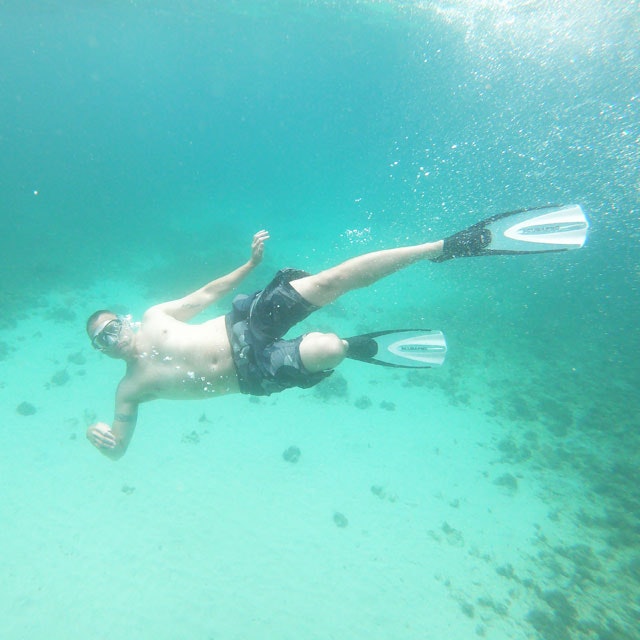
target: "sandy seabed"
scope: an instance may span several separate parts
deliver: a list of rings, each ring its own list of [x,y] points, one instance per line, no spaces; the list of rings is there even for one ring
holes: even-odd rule
[[[113,392],[123,366],[92,351],[83,334],[83,318],[102,305],[109,282],[94,290],[52,295],[0,336],[7,347],[0,380],[2,523],[0,530],[0,637],[5,640],[74,639],[343,639],[348,638],[462,640],[474,637],[499,639],[554,638],[617,602],[621,589],[595,589],[588,581],[576,592],[576,567],[596,561],[572,513],[589,502],[578,479],[505,453],[505,438],[514,427],[492,416],[486,402],[486,380],[481,369],[466,377],[465,394],[453,393],[445,382],[446,369],[408,373],[348,361],[322,386],[259,399],[227,395],[215,402],[159,402],[142,406],[137,433],[125,458],[115,464],[101,457],[83,437],[88,422],[111,419]],[[301,451],[297,462],[285,461],[283,452],[293,445]],[[36,410],[30,416],[16,410],[25,401]]]

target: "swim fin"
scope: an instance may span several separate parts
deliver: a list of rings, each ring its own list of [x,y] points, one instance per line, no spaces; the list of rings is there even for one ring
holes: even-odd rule
[[[348,345],[347,358],[358,360],[369,363],[393,367],[408,368],[429,368],[442,365],[444,361],[447,349],[444,336],[441,331],[420,329],[414,330],[405,329],[381,331],[352,337],[346,339]]]
[[[442,255],[431,261],[442,262],[454,258],[501,254],[519,254],[563,251],[582,247],[585,242],[589,225],[584,213],[579,205],[572,205],[554,206],[526,209],[495,215],[445,239]]]

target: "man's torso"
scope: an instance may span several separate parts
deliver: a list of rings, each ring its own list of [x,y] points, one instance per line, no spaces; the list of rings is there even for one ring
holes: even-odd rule
[[[128,364],[127,372],[119,390],[133,401],[142,402],[158,398],[185,399],[197,399],[238,392],[238,382],[225,325],[224,315],[197,325],[190,325],[163,314],[145,314],[141,328],[136,337],[137,358]]]

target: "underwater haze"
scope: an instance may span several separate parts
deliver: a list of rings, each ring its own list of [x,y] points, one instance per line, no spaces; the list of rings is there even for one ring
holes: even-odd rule
[[[0,190],[1,196],[0,429],[0,639],[314,639],[318,638],[625,640],[640,639],[640,14],[638,3],[619,0],[282,1],[2,0],[0,4]],[[127,457],[115,465],[96,453],[83,436],[88,423],[112,420],[113,394],[123,370],[90,348],[83,325],[94,309],[109,308],[138,317],[151,305],[182,296],[245,262],[255,231],[270,230],[264,261],[241,287],[248,293],[265,285],[282,266],[318,271],[360,253],[441,238],[497,213],[550,204],[581,204],[591,224],[585,248],[565,253],[481,258],[413,266],[312,315],[302,327],[348,335],[404,326],[441,328],[448,338],[447,363],[439,369],[406,373],[349,362],[319,387],[260,399],[236,396],[206,402],[145,405]],[[228,312],[229,298],[212,311]]]

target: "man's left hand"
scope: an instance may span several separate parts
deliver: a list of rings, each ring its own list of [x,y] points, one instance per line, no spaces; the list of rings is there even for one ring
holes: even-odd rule
[[[263,257],[264,251],[264,245],[265,241],[269,239],[269,233],[265,230],[261,230],[254,235],[253,238],[251,250],[251,258],[250,260],[251,264],[255,266],[261,262]]]

